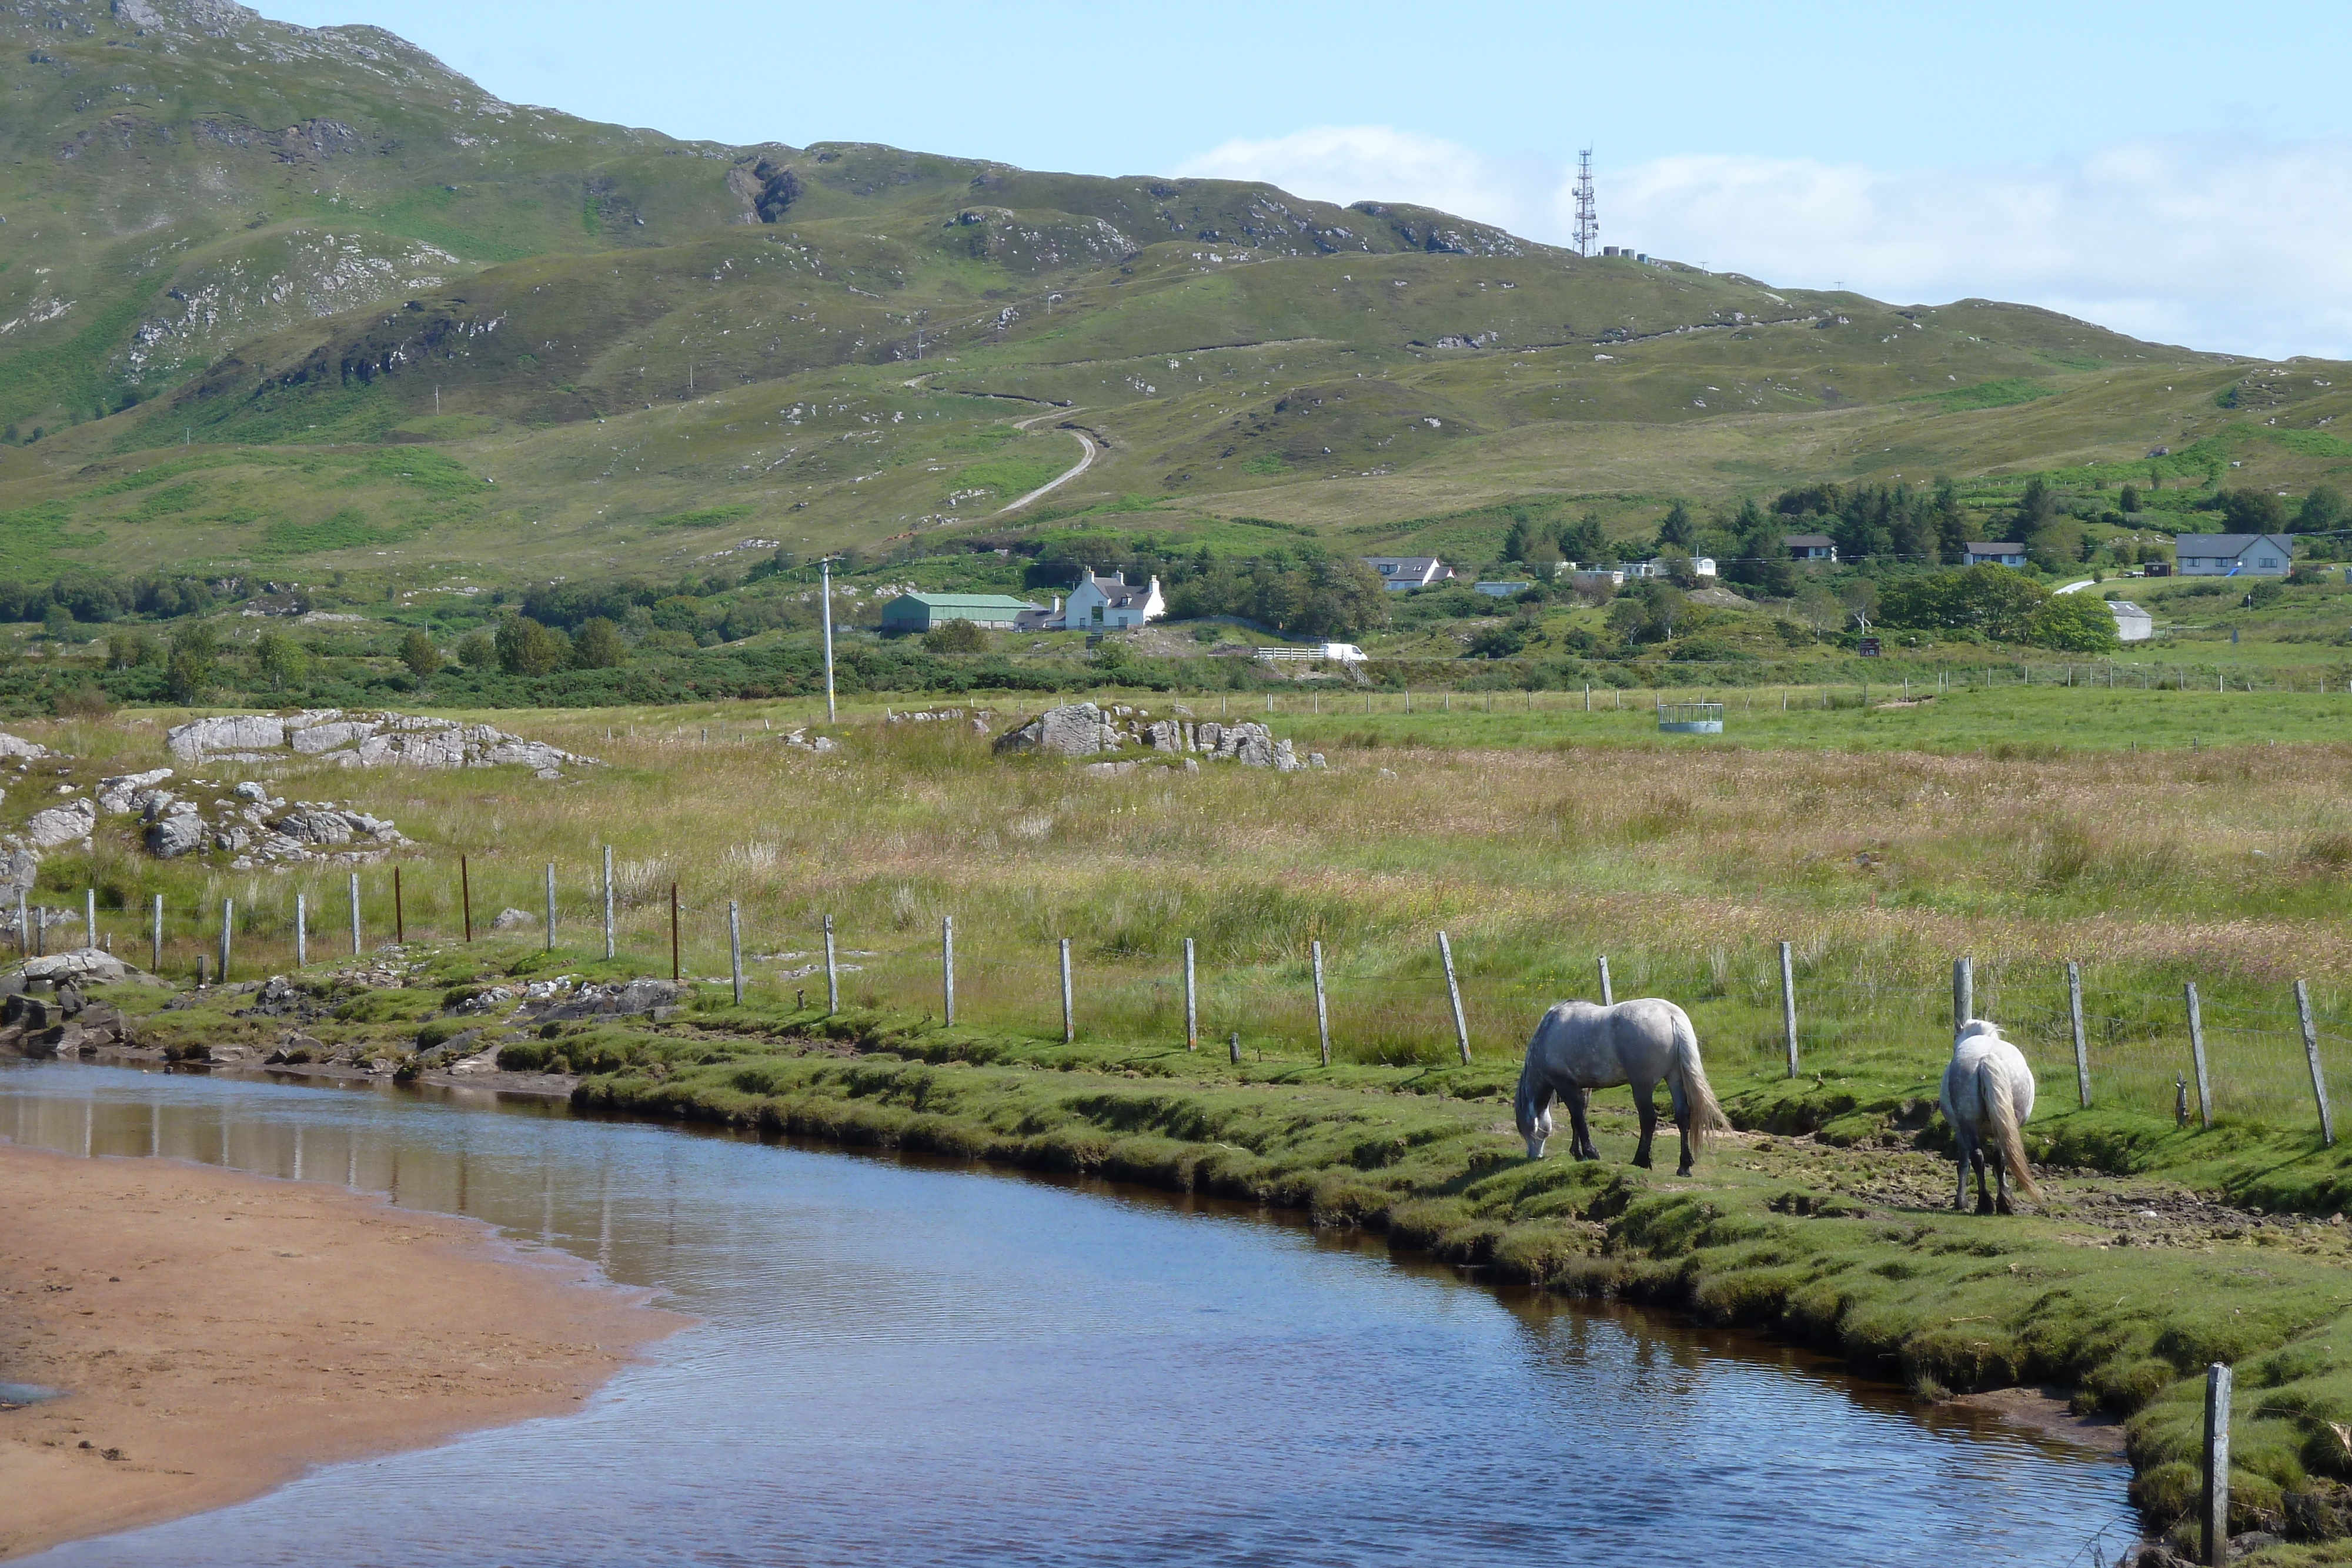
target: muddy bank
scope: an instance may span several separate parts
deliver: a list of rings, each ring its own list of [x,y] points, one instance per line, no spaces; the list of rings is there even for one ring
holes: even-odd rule
[[[471,1221],[411,1212],[333,1186],[276,1181],[205,1166],[142,1160],[82,1159],[0,1144],[0,1182],[9,1216],[0,1238],[0,1381],[62,1389],[63,1397],[0,1412],[0,1557],[225,1505],[260,1493],[311,1466],[432,1444],[464,1431],[573,1408],[646,1343],[673,1331],[684,1320],[593,1282],[578,1261],[516,1251]]]

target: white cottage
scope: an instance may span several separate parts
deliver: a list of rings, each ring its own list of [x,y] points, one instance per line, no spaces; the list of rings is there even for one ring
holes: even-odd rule
[[[1104,579],[1087,567],[1065,603],[1061,623],[1066,629],[1105,630],[1139,628],[1166,614],[1166,604],[1156,575],[1145,585],[1126,584],[1122,571]]]

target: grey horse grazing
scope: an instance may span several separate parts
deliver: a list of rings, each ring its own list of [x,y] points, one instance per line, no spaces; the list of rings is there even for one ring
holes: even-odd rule
[[[1534,1032],[1516,1094],[1516,1121],[1531,1159],[1541,1158],[1553,1124],[1549,1106],[1556,1096],[1566,1103],[1571,1122],[1573,1158],[1597,1159],[1587,1121],[1587,1097],[1591,1090],[1630,1084],[1642,1125],[1634,1165],[1648,1168],[1657,1116],[1652,1095],[1658,1081],[1666,1082],[1681,1144],[1678,1174],[1687,1176],[1706,1133],[1730,1128],[1706,1077],[1694,1029],[1681,1008],[1662,999],[1640,998],[1605,1007],[1576,999],[1549,1009]]]
[[[1976,1173],[1979,1214],[2013,1214],[2006,1182],[2012,1175],[2024,1192],[2037,1198],[2042,1196],[2027,1164],[2020,1129],[2032,1113],[2036,1084],[2025,1058],[1990,1021],[1971,1019],[1957,1033],[1953,1057],[1944,1074],[1938,1103],[1954,1134],[1958,1174],[1955,1209],[1965,1209],[1970,1169]],[[1992,1155],[1997,1199],[1986,1192],[1987,1145]]]

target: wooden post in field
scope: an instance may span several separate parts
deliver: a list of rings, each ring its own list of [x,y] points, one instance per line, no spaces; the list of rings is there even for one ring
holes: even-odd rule
[[[1792,945],[1787,941],[1780,941],[1779,947],[1784,1030],[1789,1077],[1792,1079],[1799,1074],[1799,1058],[1795,996],[1793,982]]]
[[[297,967],[307,967],[307,895],[298,892],[295,902],[295,942]],[[156,936],[160,945],[160,918]]]
[[[1233,1031],[1230,1036],[1229,1044],[1229,1060],[1234,1064],[1238,1065],[1242,1060],[1238,1031]]]
[[[360,882],[358,873],[350,873],[348,885],[350,911],[352,956],[358,957],[362,951],[362,931]]]
[[[2185,987],[2185,999],[2189,1029],[2193,1065],[2200,1104],[2200,1120],[2204,1130],[2211,1130],[2212,1112],[2207,1059],[2204,1047],[2200,1005],[2195,982],[2189,982]]]
[[[729,924],[733,1004],[739,1007],[742,1004],[744,984],[740,925],[740,903],[730,900],[729,906]]]
[[[1059,939],[1059,964],[1061,986],[1063,1035],[1065,1044],[1073,1043],[1075,1039],[1074,1008],[1069,937]]]
[[[1195,977],[1195,946],[1193,938],[1187,937],[1182,940],[1182,982],[1186,1047],[1189,1051],[1198,1050]]]
[[[26,890],[20,890],[17,900],[16,928],[20,956],[31,956],[31,929],[28,894]]]
[[[2203,1427],[2200,1562],[2213,1568],[2225,1568],[2229,1559],[2229,1489],[2230,1423],[2233,1375],[2231,1364],[2218,1362],[2209,1364]]]
[[[394,880],[395,915],[395,945],[404,946],[404,908],[401,868],[394,866]]]
[[[943,1023],[951,1028],[955,1020],[953,929],[951,915],[943,915],[941,922],[941,939],[943,989]]]
[[[1331,1051],[1324,970],[1322,945],[1318,939],[1311,944],[1313,977],[1318,1028],[1321,1064],[1327,1068],[1330,1063]]]
[[[613,849],[608,843],[603,847],[604,876],[603,882],[604,954],[607,962],[614,960],[616,955]]]
[[[231,964],[234,907],[234,900],[225,898],[222,906],[221,923],[218,939],[218,971],[222,984],[226,982]]]
[[[825,676],[827,722],[838,722],[835,701],[834,645],[830,601],[830,557],[821,560],[822,587],[821,593],[821,606]]]
[[[677,884],[674,882],[669,885],[669,915],[672,957],[673,983],[678,982],[682,977]]]
[[[461,878],[461,904],[463,918],[464,940],[469,944],[474,940],[471,914],[469,869],[467,856],[461,854],[460,863]]]
[[[1460,1061],[1466,1066],[1470,1061],[1470,1047],[1465,1014],[1448,935],[1442,929],[1438,934],[1438,944],[1456,1033]]]
[[[828,1015],[837,1013],[839,1009],[838,978],[835,952],[834,915],[828,914],[824,918],[824,940]]]
[[[1975,1016],[1973,992],[1973,967],[1971,958],[1965,956],[1955,959],[1952,982],[1953,1031],[1955,1035]]]
[[[163,934],[163,902],[162,894],[153,894],[152,908],[151,973],[160,974],[162,962]]]
[[[2294,982],[2294,990],[2302,1034],[2322,1129],[2324,1146],[2332,1146],[2335,1141],[2331,1109],[2326,1092],[2306,982],[2299,979]]]
[[[2078,1094],[2081,1106],[2087,1109],[2091,1103],[2090,1079],[2079,963],[2068,961],[2067,973],[2072,1032],[2078,1082]]]
[[[1613,993],[1607,957],[1604,953],[1598,957],[1598,975],[1602,1006],[1607,1007],[1613,1006]]]
[[[95,894],[94,887],[86,888],[85,900],[86,946],[95,948],[100,945],[95,914]]]
[[[546,862],[544,875],[545,930],[545,950],[551,952],[555,945],[556,921],[556,901],[555,867],[553,862]]]

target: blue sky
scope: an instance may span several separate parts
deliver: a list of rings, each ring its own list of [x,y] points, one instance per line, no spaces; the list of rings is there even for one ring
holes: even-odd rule
[[[861,140],[1095,174],[1192,172],[1272,179],[1311,197],[1422,201],[1556,242],[1566,235],[1562,183],[1580,145],[1595,145],[1606,238],[1790,285],[1847,287],[1903,301],[1981,295],[2027,299],[2162,340],[2259,354],[2351,354],[2352,112],[2341,69],[2352,54],[2352,6],[2249,1],[2222,10],[2161,4],[1643,5],[1115,5],[1077,11],[986,3],[803,6],[718,0],[663,8],[603,0],[262,0],[266,13],[309,26],[366,21],[410,37],[504,98],[724,142]]]

